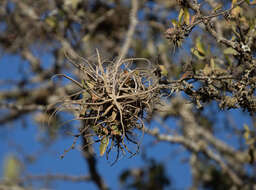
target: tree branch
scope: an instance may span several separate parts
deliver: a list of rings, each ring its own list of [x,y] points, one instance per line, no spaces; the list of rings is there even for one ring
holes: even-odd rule
[[[130,15],[130,25],[128,31],[126,35],[126,38],[121,50],[119,56],[117,63],[119,63],[126,55],[128,51],[131,44],[133,34],[134,34],[137,23],[138,23],[137,18],[138,4],[138,0],[132,0],[131,3],[132,3],[132,7]]]

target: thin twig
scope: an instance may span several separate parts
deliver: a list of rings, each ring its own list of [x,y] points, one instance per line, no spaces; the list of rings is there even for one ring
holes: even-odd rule
[[[126,55],[128,51],[131,44],[133,34],[134,34],[137,23],[138,23],[137,18],[138,4],[138,0],[133,0],[131,1],[132,7],[130,14],[130,25],[128,31],[126,35],[126,38],[118,57],[117,62],[120,62]]]
[[[19,111],[34,111],[38,110],[42,111],[46,109],[46,107],[42,105],[30,104],[32,105],[25,105],[10,103],[0,103],[0,108],[3,109],[11,109]]]
[[[89,176],[73,176],[61,174],[48,174],[46,175],[28,175],[23,178],[22,181],[40,180],[44,180],[48,181],[59,180],[75,182],[86,182],[91,180],[91,177]]]

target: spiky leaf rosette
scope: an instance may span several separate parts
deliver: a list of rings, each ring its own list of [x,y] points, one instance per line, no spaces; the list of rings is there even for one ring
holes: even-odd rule
[[[77,99],[72,99],[68,98],[61,102],[60,101],[59,109],[65,109],[67,108],[73,112],[75,116],[75,120],[79,120],[83,121],[83,126],[81,127],[79,136],[85,135],[93,137],[94,141],[101,143],[100,148],[100,155],[103,155],[106,151],[108,152],[114,147],[118,147],[118,152],[121,148],[122,152],[131,152],[126,144],[127,142],[131,142],[139,146],[139,142],[134,138],[138,135],[134,131],[135,128],[143,131],[144,119],[152,113],[154,103],[158,101],[159,97],[159,83],[158,79],[153,73],[154,67],[147,59],[141,58],[133,58],[114,61],[102,62],[98,50],[96,62],[90,62],[82,58],[74,59],[68,55],[69,60],[79,71],[79,79],[77,80],[71,78],[66,75],[60,75],[67,78],[81,88],[77,94]],[[108,145],[110,141],[112,145]]]

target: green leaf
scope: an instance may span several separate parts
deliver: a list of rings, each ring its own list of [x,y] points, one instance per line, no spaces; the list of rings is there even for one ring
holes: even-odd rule
[[[104,136],[101,140],[100,149],[100,156],[103,156],[109,143],[109,137],[108,136]]]
[[[189,8],[183,8],[185,9],[181,8],[178,16],[178,24],[182,24],[184,21],[188,26],[190,23],[190,15],[188,9]]]
[[[159,65],[159,67],[161,71],[161,75],[164,76],[168,76],[168,71],[164,65]]]
[[[192,53],[200,60],[206,59],[205,58],[205,56],[200,53],[197,49],[193,48],[191,48],[191,53]]]
[[[226,54],[234,55],[238,55],[239,53],[234,49],[230,47],[225,49],[224,49],[223,53]]]
[[[19,177],[20,177],[21,169],[21,163],[16,156],[11,155],[7,157],[5,161],[4,167],[4,171],[3,175],[5,179],[12,183],[16,183]]]
[[[214,9],[213,11],[216,12],[221,9],[223,5],[221,4],[217,4],[217,5]]]
[[[50,17],[46,18],[45,22],[51,29],[56,27],[57,25],[57,21],[55,17]]]
[[[250,130],[247,124],[244,124],[244,129],[245,131],[243,137],[244,135],[244,140],[245,138],[247,145],[250,138],[251,134],[250,136]]]
[[[182,8],[179,13],[178,19],[178,23],[181,24],[184,13],[184,12],[183,8]]]
[[[206,55],[206,51],[204,46],[201,41],[201,37],[197,37],[196,40],[196,45],[195,43],[196,48],[202,56],[205,56]]]
[[[178,22],[176,20],[172,19],[171,22],[174,28],[176,28],[178,24]]]
[[[184,20],[187,25],[191,24],[190,23],[190,15],[187,7],[186,9],[185,7],[184,12]]]

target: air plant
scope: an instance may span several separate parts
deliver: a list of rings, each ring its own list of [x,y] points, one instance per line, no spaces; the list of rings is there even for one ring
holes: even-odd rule
[[[141,129],[143,135],[144,119],[153,112],[154,105],[160,98],[160,93],[159,78],[154,73],[154,67],[149,60],[142,58],[132,58],[114,61],[103,62],[97,49],[97,61],[91,62],[83,58],[79,57],[80,61],[76,61],[68,55],[68,61],[80,71],[79,79],[76,80],[64,74],[58,74],[58,76],[63,76],[79,87],[80,89],[76,95],[81,98],[73,99],[67,98],[63,101],[59,102],[56,111],[63,110],[67,108],[73,112],[76,120],[80,120],[83,124],[78,135],[75,136],[75,140],[72,149],[78,137],[88,138],[89,136],[96,142],[100,142],[100,155],[108,154],[113,147],[117,147],[118,153],[121,149],[123,153],[127,152],[134,154],[127,145],[128,141],[136,145],[138,151],[140,142],[135,137],[139,135],[133,129]],[[143,68],[137,65],[138,62],[143,62],[146,66]]]

